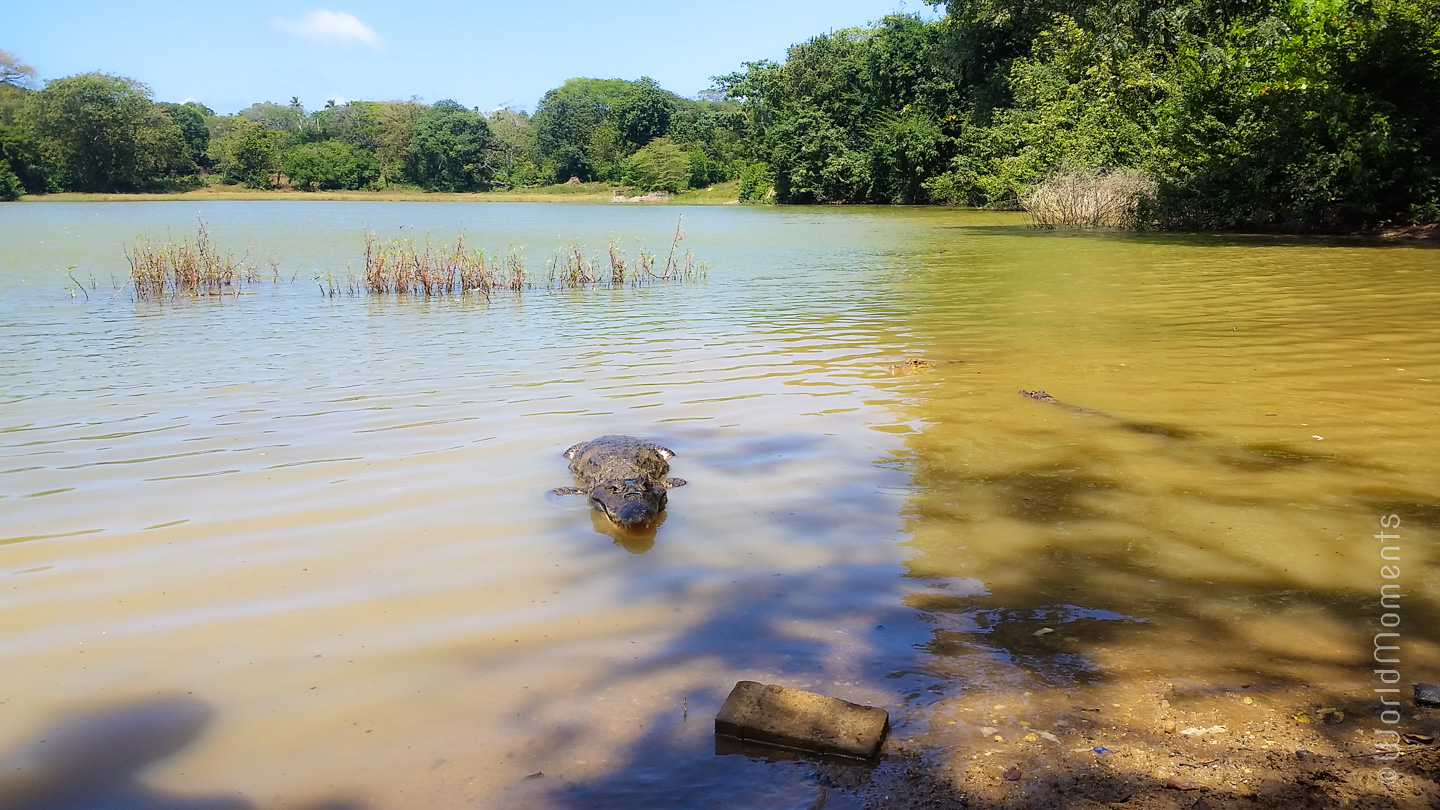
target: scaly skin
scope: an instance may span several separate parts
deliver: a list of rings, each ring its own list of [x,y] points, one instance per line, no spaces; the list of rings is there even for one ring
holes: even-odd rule
[[[682,479],[666,477],[673,451],[634,437],[617,435],[608,435],[572,446],[564,454],[570,461],[570,472],[579,486],[555,489],[556,494],[587,494],[593,508],[603,513],[618,526],[629,528],[653,523],[666,506],[668,489],[686,484]]]

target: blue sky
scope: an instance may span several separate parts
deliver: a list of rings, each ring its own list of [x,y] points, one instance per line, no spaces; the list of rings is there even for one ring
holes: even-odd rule
[[[831,30],[864,25],[894,12],[937,14],[920,0],[730,0],[700,4],[657,0],[438,3],[425,0],[390,2],[320,0],[317,5],[276,2],[134,2],[63,0],[5,1],[0,47],[35,68],[42,81],[98,70],[148,83],[157,101],[199,101],[226,115],[258,101],[285,103],[294,95],[310,110],[323,106],[326,100],[450,99],[485,111],[505,104],[532,111],[544,92],[575,76],[634,79],[646,74],[680,95],[693,96],[710,85],[709,76],[737,71],[745,61],[783,59],[787,46]]]

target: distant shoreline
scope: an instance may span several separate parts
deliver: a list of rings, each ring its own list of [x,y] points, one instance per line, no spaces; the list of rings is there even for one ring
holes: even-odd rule
[[[509,202],[612,203],[615,188],[605,183],[588,183],[575,186],[558,185],[515,191],[459,192],[428,192],[416,189],[364,191],[311,191],[259,189],[216,185],[180,192],[91,193],[83,192],[62,192],[22,196],[18,202],[95,202],[235,200],[272,201],[320,200],[325,201],[426,202]],[[730,182],[677,194],[664,201],[648,202],[642,204],[722,205],[738,203],[738,183]]]
[[[458,192],[428,192],[417,189],[370,191],[306,191],[271,189],[248,189],[236,186],[212,186],[181,192],[88,193],[82,192],[59,192],[21,197],[17,202],[109,202],[246,200],[250,201],[425,202],[508,203],[518,202],[608,204],[614,202],[615,187],[605,183],[589,183],[578,186],[556,185],[518,191]],[[1354,236],[1374,238],[1393,243],[1440,242],[1440,223],[1422,223],[1367,231],[1346,233],[1267,231],[1217,231],[1212,233],[1250,233],[1275,235]],[[645,201],[642,205],[738,205],[738,183],[730,181],[702,189],[683,192],[665,200]],[[917,206],[942,208],[947,206]]]

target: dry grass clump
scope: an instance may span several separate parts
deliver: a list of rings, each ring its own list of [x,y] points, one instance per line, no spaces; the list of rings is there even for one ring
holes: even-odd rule
[[[588,256],[577,244],[555,254],[541,276],[528,273],[521,249],[513,245],[502,255],[468,248],[462,231],[453,244],[435,244],[431,240],[399,239],[382,242],[370,231],[364,235],[363,271],[359,276],[347,268],[342,276],[326,269],[313,276],[324,296],[367,294],[433,296],[477,294],[489,298],[493,290],[571,290],[598,287],[634,287],[653,282],[697,281],[705,278],[709,267],[688,252],[675,256],[685,233],[678,225],[663,267],[656,256],[641,250],[633,262],[613,240],[604,255]],[[237,293],[239,284],[265,278],[279,282],[279,266],[272,260],[264,277],[248,255],[237,261],[231,253],[221,254],[211,246],[205,224],[201,222],[193,245],[189,238],[157,244],[139,236],[127,255],[131,270],[126,286],[133,283],[138,300],[151,300],[171,296]]]
[[[663,268],[659,267],[656,256],[641,250],[633,263],[615,242],[610,243],[604,255],[588,257],[578,244],[559,251],[546,263],[543,276],[528,276],[521,250],[512,244],[504,256],[489,256],[482,250],[466,250],[463,231],[453,245],[433,245],[428,237],[422,245],[412,240],[378,241],[372,232],[365,235],[363,287],[367,293],[380,294],[437,296],[477,293],[488,298],[493,290],[504,289],[518,292],[529,289],[570,290],[597,287],[633,287],[656,281],[696,281],[704,278],[709,268],[702,262],[696,262],[690,251],[677,258],[675,254],[685,233],[678,227]]]
[[[416,294],[430,296],[478,291],[487,296],[496,282],[487,263],[487,256],[483,250],[467,250],[463,231],[453,245],[433,245],[428,237],[421,246],[412,239],[377,242],[374,233],[365,234],[364,267],[364,287],[367,292],[381,294]]]
[[[204,221],[199,224],[194,244],[186,237],[178,242],[169,240],[157,245],[145,237],[136,237],[132,250],[125,252],[131,268],[129,283],[134,285],[137,297],[142,300],[153,300],[168,296],[223,295],[243,281],[254,281],[261,277],[258,266],[246,256],[237,261],[231,253],[220,254],[210,243]],[[278,270],[272,262],[270,278],[278,280]]]
[[[1032,188],[1020,198],[1021,205],[1031,216],[1034,227],[1122,228],[1135,226],[1139,200],[1156,193],[1156,184],[1140,172],[1129,169],[1105,169],[1084,168],[1064,170]]]

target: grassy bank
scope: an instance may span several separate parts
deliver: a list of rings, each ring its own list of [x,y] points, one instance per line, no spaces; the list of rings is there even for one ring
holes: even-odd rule
[[[423,202],[544,202],[611,203],[616,186],[603,182],[575,184],[562,184],[517,190],[468,193],[427,192],[414,188],[396,188],[373,191],[327,191],[265,190],[218,184],[182,192],[154,193],[90,193],[68,192],[23,196],[21,202],[92,202],[182,200],[313,200]],[[668,204],[728,204],[738,202],[738,182],[733,181],[675,195]]]

